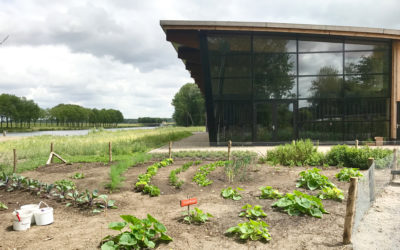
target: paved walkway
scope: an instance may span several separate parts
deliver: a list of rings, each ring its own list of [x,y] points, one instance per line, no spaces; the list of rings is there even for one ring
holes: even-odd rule
[[[226,151],[228,147],[222,146],[209,146],[208,132],[195,132],[192,136],[188,137],[176,142],[173,142],[172,151],[222,151]],[[252,151],[257,153],[260,155],[264,155],[269,150],[275,148],[275,146],[233,146],[232,151],[238,150],[243,151]],[[166,153],[169,149],[169,145],[164,146],[149,152],[151,153]],[[328,146],[321,145],[318,147],[318,151],[323,152],[327,152],[332,146]],[[394,149],[395,148],[399,148],[399,146],[384,146],[384,148]]]

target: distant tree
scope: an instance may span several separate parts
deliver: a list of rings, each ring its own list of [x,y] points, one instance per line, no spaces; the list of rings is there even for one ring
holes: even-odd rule
[[[172,101],[172,105],[176,108],[173,114],[173,118],[177,125],[188,126],[205,125],[205,108],[204,99],[199,89],[196,84],[192,83],[188,83],[183,86],[180,89],[175,95]]]

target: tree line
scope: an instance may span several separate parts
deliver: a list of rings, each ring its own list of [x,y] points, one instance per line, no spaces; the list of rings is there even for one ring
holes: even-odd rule
[[[14,95],[6,94],[0,94],[0,127],[10,127],[25,126],[30,127],[32,122],[34,125],[38,122],[48,124],[54,124],[58,126],[82,126],[86,125],[97,126],[103,126],[103,127],[115,125],[124,121],[124,118],[122,114],[119,110],[111,109],[92,109],[83,107],[78,105],[68,104],[61,104],[49,109],[42,109],[32,100],[28,100],[24,97],[18,97]]]

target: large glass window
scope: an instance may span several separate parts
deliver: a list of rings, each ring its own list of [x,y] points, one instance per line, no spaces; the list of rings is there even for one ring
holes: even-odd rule
[[[216,123],[218,140],[222,142],[225,140],[254,141],[258,142],[283,141],[300,138],[309,138],[323,141],[348,140],[362,140],[371,139],[375,136],[389,137],[390,104],[390,76],[391,60],[390,42],[382,40],[335,38],[319,36],[289,35],[277,35],[258,33],[213,33],[208,35],[209,63]]]

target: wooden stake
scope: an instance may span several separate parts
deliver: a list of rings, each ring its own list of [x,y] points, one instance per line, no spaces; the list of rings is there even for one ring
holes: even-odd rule
[[[16,149],[13,149],[13,173],[16,173],[17,163]]]
[[[228,142],[228,161],[229,161],[231,157],[230,158],[231,152],[232,141],[230,139]]]
[[[349,244],[351,243],[351,239],[353,226],[354,215],[355,209],[355,204],[357,193],[357,189],[358,179],[354,177],[353,176],[350,180],[350,184],[348,192],[348,196],[346,208],[346,213],[344,227],[343,240],[343,244]]]
[[[50,153],[53,152],[54,152],[54,147],[52,146],[54,146],[53,143],[54,142],[51,142],[50,149]]]
[[[356,138],[355,143],[355,148],[358,149],[359,142]]]
[[[397,170],[397,149],[393,149],[393,155],[394,153],[393,159],[393,163],[392,170]],[[396,175],[394,174],[392,174],[391,178],[391,182],[394,181]]]
[[[113,162],[112,161],[112,144],[113,143],[109,142],[109,163]]]
[[[169,144],[169,158],[172,158],[172,141],[170,141]]]
[[[375,171],[374,158],[368,158],[369,174],[369,186],[370,202],[373,202],[375,199],[375,182],[374,173]]]

